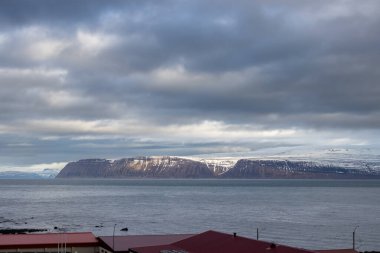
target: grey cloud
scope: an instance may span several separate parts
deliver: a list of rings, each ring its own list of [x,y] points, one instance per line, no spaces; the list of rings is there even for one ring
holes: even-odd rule
[[[72,52],[66,52],[49,64],[67,67],[78,92],[94,98],[105,107],[110,103],[117,101],[119,106],[130,105],[143,102],[142,108],[159,105],[177,108],[179,114],[190,109],[208,113],[208,117],[220,112],[252,115],[270,113],[278,113],[282,114],[308,112],[345,112],[376,111],[380,108],[376,98],[379,92],[376,87],[378,58],[371,55],[378,52],[379,36],[374,32],[380,20],[375,16],[361,16],[362,20],[356,21],[357,15],[292,27],[287,22],[293,14],[303,10],[304,4],[299,7],[289,4],[283,5],[274,17],[267,14],[263,4],[242,2],[240,6],[223,3],[216,9],[213,2],[191,4],[180,2],[169,7],[154,5],[145,12],[140,8],[131,8],[136,13],[141,15],[140,19],[131,19],[121,11],[121,20],[112,31],[122,38],[120,42],[91,59],[77,57],[81,52],[74,48]],[[135,72],[147,73],[158,68],[174,66],[181,63],[189,73],[203,72],[217,75],[226,71],[240,71],[250,67],[255,67],[259,69],[260,80],[224,84],[219,87],[205,83],[203,89],[193,88],[191,83],[186,90],[156,90],[148,85],[140,87],[127,77]],[[90,12],[97,17],[111,9],[115,10],[120,3],[115,3],[106,8],[106,2],[95,3],[92,7],[85,1],[76,11],[83,14]],[[45,8],[60,11],[59,6],[54,7],[47,5],[38,5],[43,14]],[[67,14],[67,8],[75,8],[75,4],[61,9],[62,15]],[[84,110],[82,114],[91,115],[91,110]],[[360,29],[360,37],[351,35]],[[349,21],[354,23],[353,27],[346,25]],[[39,17],[38,13],[29,15]],[[74,16],[73,23],[78,22]]]
[[[121,1],[117,0],[110,2],[111,1],[99,0],[89,1],[85,0],[79,2],[74,0],[64,1],[66,2],[43,0],[39,1],[31,0],[19,1],[5,0],[1,2],[0,15],[0,19],[2,23],[12,26],[27,25],[37,23],[41,23],[65,26],[73,24],[86,24],[86,22],[93,22],[98,20],[99,16],[103,13],[117,9],[123,8],[125,6],[129,8],[136,8],[138,1]]]
[[[314,129],[326,131],[353,130],[373,133],[379,130],[380,98],[379,74],[380,36],[377,30],[380,25],[380,5],[378,1],[368,1],[364,4],[353,1],[308,2],[280,1],[178,1],[39,1],[1,1],[0,6],[0,126],[19,128],[28,120],[116,120],[132,119],[156,127],[214,121],[235,125],[253,125],[261,129]],[[180,147],[181,140],[175,143],[159,140],[139,146],[139,140],[131,140],[125,151],[130,152],[194,154],[203,150],[221,150],[224,144],[195,140],[196,144],[186,143],[185,147]],[[81,154],[111,155],[117,148],[104,149],[111,142],[97,143],[91,147],[90,143],[67,141],[72,137],[78,137],[76,133],[62,132],[55,145],[62,143],[63,147],[52,153],[51,158],[66,150],[76,150],[69,154],[74,156],[82,143],[90,150]],[[28,152],[52,150],[46,143],[37,141],[33,130],[18,139],[17,134],[0,138],[9,153],[17,146],[10,147],[5,143],[28,143],[29,139],[32,146],[17,147],[17,151],[29,157]],[[60,70],[65,73],[61,81],[58,75],[21,74],[7,75],[2,71]],[[83,44],[78,37],[81,31],[89,36]],[[253,147],[242,140],[237,145],[247,148]],[[293,145],[296,141],[289,139],[280,145]],[[41,48],[52,46],[44,57]],[[167,77],[158,76],[160,72],[170,71]],[[176,78],[169,76],[178,70]],[[92,43],[93,48],[82,48]],[[40,47],[32,48],[41,41]],[[37,32],[27,30],[35,27]],[[124,134],[131,139],[130,133]]]
[[[374,32],[379,21],[377,17],[362,17],[361,22],[347,18],[323,22],[297,31],[281,24],[287,19],[282,15],[277,22],[271,21],[266,22],[267,17],[257,18],[258,28],[247,28],[249,22],[240,17],[242,26],[236,25],[232,31],[219,32],[216,26],[209,23],[210,16],[202,15],[200,20],[195,20],[195,13],[190,20],[176,19],[176,23],[160,20],[146,32],[146,37],[140,34],[140,38],[147,38],[147,45],[141,40],[141,47],[145,53],[127,47],[117,52],[126,62],[115,60],[122,66],[133,65],[135,70],[145,71],[140,66],[151,68],[166,66],[177,62],[183,64],[190,71],[233,71],[248,67],[256,66],[262,69],[262,80],[242,85],[233,83],[226,87],[220,87],[215,91],[206,87],[199,91],[195,88],[188,94],[175,93],[169,89],[162,99],[172,106],[197,108],[212,112],[222,110],[235,112],[248,111],[254,113],[297,113],[305,111],[312,112],[354,112],[379,110],[379,104],[376,100],[378,93],[377,85],[378,75],[376,69],[379,60],[372,55],[378,52],[379,36]],[[353,28],[346,28],[349,21],[356,23]],[[351,36],[360,29],[361,36]],[[150,45],[151,34],[154,34],[154,43]],[[230,86],[237,88],[232,95]],[[254,11],[260,17],[260,12]]]
[[[172,155],[183,156],[187,155],[192,156],[207,153],[218,153],[222,152],[227,153],[233,150],[251,151],[274,147],[289,147],[297,145],[286,143],[256,142],[254,143],[242,142],[238,143],[224,142],[197,142],[180,143],[171,141],[152,141],[133,138],[114,138],[110,139],[86,140],[79,140],[68,138],[64,138],[48,140],[43,140],[35,138],[15,136],[16,135],[0,135],[0,148],[1,152],[0,156],[1,164],[0,168],[4,166],[27,166],[31,164],[61,162],[67,162],[87,158],[98,158],[117,159],[127,157],[151,155]],[[18,160],[14,159],[15,154],[18,154]]]

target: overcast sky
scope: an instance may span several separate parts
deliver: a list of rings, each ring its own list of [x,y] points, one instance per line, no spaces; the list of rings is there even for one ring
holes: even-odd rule
[[[1,0],[0,8],[0,168],[31,166],[54,163],[59,167],[64,162],[93,157],[116,158],[140,155],[189,155],[248,152],[270,147],[350,146],[354,145],[377,146],[380,138],[380,1],[287,1],[217,0],[103,1]]]

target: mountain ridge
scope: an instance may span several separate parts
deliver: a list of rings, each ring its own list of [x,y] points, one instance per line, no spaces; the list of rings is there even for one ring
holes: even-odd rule
[[[44,169],[41,171],[35,171],[31,172],[23,171],[10,170],[4,171],[0,171],[0,179],[51,179],[56,177],[59,173],[60,172],[54,169]]]
[[[142,156],[142,157],[123,158],[118,160],[96,159],[86,159],[68,163],[60,172],[56,178],[120,178],[261,178],[290,179],[294,178],[323,179],[340,179],[371,178],[380,179],[380,171],[371,169],[365,169],[340,166],[333,164],[320,164],[315,162],[309,161],[272,160],[268,159],[238,159],[235,163],[231,161],[223,162],[210,161],[203,159],[198,160],[187,158],[167,156],[155,157]]]

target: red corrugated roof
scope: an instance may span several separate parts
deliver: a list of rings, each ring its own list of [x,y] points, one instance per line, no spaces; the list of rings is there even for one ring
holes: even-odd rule
[[[148,253],[155,253],[160,252],[163,250],[174,251],[179,251],[184,250],[173,245],[159,245],[159,246],[141,247],[135,249],[131,249],[132,251],[132,253],[141,253],[139,252]],[[212,253],[211,251],[210,253]]]
[[[209,252],[226,253],[236,252],[243,253],[311,253],[312,251],[276,244],[274,248],[272,243],[250,239],[248,238],[237,236],[236,237],[231,234],[227,234],[214,231],[208,231],[203,233],[202,233],[172,244],[159,247],[154,247],[134,248],[133,251],[140,253],[158,253],[163,250],[170,250],[174,249],[179,250],[183,250],[190,253],[211,253]]]
[[[130,248],[151,246],[171,244],[178,241],[188,238],[195,235],[191,234],[173,234],[171,235],[135,235],[119,236],[115,236],[115,242],[114,248],[116,252],[127,252]],[[109,249],[113,249],[113,236],[100,236],[99,239],[101,244],[105,247]]]
[[[0,249],[17,248],[43,247],[56,247],[60,243],[66,243],[67,246],[97,246],[98,242],[97,238],[90,232],[84,232],[82,233],[56,233],[34,234],[27,234],[5,235],[0,235]]]
[[[315,250],[316,252],[321,253],[358,253],[358,251],[351,249],[333,249],[331,250]]]

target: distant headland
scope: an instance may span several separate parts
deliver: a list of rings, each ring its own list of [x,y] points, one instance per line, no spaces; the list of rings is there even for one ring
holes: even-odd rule
[[[183,158],[179,157],[164,156],[148,157],[143,157],[125,158],[117,160],[99,159],[86,159],[68,163],[60,172],[56,178],[233,178],[286,179],[380,179],[380,171],[371,168],[356,167],[333,164],[329,164],[307,161],[273,160],[249,159],[239,159],[233,160],[219,159],[215,160]]]

